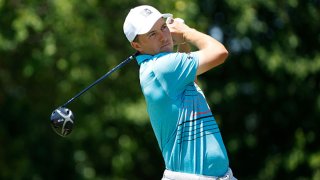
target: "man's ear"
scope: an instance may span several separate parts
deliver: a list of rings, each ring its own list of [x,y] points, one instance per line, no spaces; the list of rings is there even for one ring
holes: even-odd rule
[[[142,48],[140,44],[141,43],[135,42],[131,42],[131,46],[136,50],[140,52],[142,49]]]

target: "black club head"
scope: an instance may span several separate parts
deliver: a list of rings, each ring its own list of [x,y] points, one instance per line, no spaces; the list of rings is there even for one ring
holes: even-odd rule
[[[63,137],[64,137],[71,133],[74,125],[74,116],[72,112],[72,111],[67,108],[63,107],[59,107],[53,111],[50,118],[51,124],[52,127],[57,134]]]

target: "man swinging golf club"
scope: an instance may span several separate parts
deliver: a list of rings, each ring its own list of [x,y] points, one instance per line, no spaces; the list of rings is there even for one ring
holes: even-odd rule
[[[140,53],[136,58],[140,68],[140,83],[147,105],[147,109],[153,129],[165,162],[166,169],[163,175],[163,180],[174,179],[235,179],[229,166],[228,156],[217,124],[203,93],[196,83],[197,76],[202,74],[215,67],[223,63],[228,56],[228,52],[223,45],[213,38],[194,29],[189,27],[178,19],[173,19],[171,14],[162,14],[155,8],[147,5],[143,5],[131,9],[127,16],[123,25],[124,32],[132,47]],[[199,50],[192,52],[188,52],[190,49],[188,44],[195,46]],[[173,52],[174,45],[177,45],[180,52]]]

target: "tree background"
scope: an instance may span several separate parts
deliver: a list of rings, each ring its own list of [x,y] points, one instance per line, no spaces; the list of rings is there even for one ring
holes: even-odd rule
[[[137,1],[123,0],[83,0],[48,0],[42,1],[0,0],[0,179],[144,179],[161,179],[164,168],[163,161],[145,109],[145,104],[138,80],[138,64],[132,62],[114,73],[68,106],[74,112],[76,122],[74,130],[70,136],[63,138],[56,135],[50,127],[49,120],[51,112],[126,58],[134,52],[123,34],[122,25],[126,15],[132,7],[142,4],[153,5],[163,12],[171,12],[177,17],[183,18],[188,25],[213,36],[224,44],[231,54],[225,63],[200,77],[200,82],[220,127],[230,157],[230,164],[237,179],[320,179],[319,121],[320,117],[320,0],[294,0],[283,1],[241,0],[226,1],[218,0],[141,0]]]

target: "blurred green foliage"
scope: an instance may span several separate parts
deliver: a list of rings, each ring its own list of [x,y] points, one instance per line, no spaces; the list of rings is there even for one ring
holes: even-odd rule
[[[231,54],[226,63],[200,77],[201,84],[221,129],[230,157],[230,165],[238,179],[320,179],[320,147],[319,143],[320,109],[320,0],[299,1],[295,0],[284,1],[240,0],[227,1],[211,0],[164,0],[160,1],[150,0],[131,1],[127,0],[87,0],[83,1],[71,0],[24,1],[14,0],[0,0],[0,174],[1,179],[160,179],[164,169],[163,161],[156,141],[149,123],[144,100],[140,89],[137,63],[131,63],[116,72],[69,105],[75,115],[76,122],[74,132],[66,138],[62,138],[53,133],[49,124],[49,118],[52,111],[94,81],[134,52],[123,35],[122,24],[130,8],[140,4],[151,4],[163,12],[171,12],[177,17],[184,18],[187,24],[209,34],[223,42]]]

